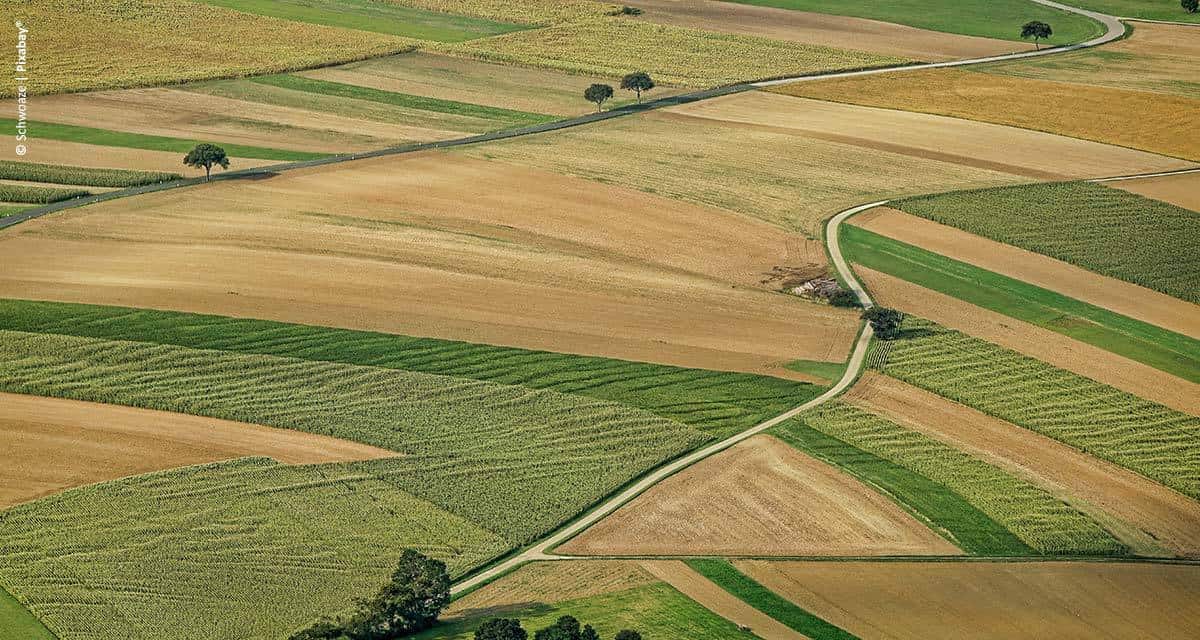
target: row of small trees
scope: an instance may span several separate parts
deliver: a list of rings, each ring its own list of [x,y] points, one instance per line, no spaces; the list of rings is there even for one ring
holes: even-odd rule
[[[656,85],[648,73],[639,71],[625,75],[620,82],[621,89],[635,92],[639,105],[642,92],[652,90]],[[613,97],[615,91],[611,85],[599,83],[595,83],[588,87],[583,94],[585,99],[596,104],[599,112],[604,102]]]
[[[583,625],[574,617],[568,615],[561,617],[551,625],[536,631],[533,640],[600,640],[600,636],[591,625]],[[473,640],[527,640],[528,634],[517,619],[495,618],[487,621],[476,630]],[[641,633],[631,630],[622,630],[615,635],[613,640],[642,640]]]

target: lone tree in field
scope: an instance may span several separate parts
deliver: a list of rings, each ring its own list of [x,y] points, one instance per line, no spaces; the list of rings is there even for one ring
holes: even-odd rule
[[[596,104],[598,112],[602,110],[602,104],[607,100],[613,97],[614,91],[610,85],[597,83],[589,86],[584,92],[585,99]]]
[[[1200,0],[1181,0],[1181,5],[1184,10],[1188,13],[1196,13],[1199,8],[1200,10]]]
[[[651,77],[645,72],[636,72],[625,75],[622,79],[620,85],[620,89],[635,91],[637,96],[637,101],[640,105],[640,97],[642,92],[651,90],[656,86]]]
[[[515,619],[493,618],[485,622],[475,631],[474,640],[527,640],[527,632],[523,629],[519,620]]]
[[[1033,38],[1035,42],[1035,48],[1040,49],[1039,41],[1042,39],[1047,39],[1052,36],[1053,32],[1051,26],[1046,23],[1038,21],[1031,21],[1022,26],[1021,37],[1024,39]]]
[[[891,340],[899,336],[901,322],[903,317],[901,313],[892,309],[877,306],[864,311],[861,317],[869,322],[876,336],[883,340]]]
[[[639,632],[631,630],[623,630],[618,632],[614,638],[614,640],[642,640],[642,636]]]
[[[207,143],[200,143],[185,156],[183,163],[187,166],[197,168],[204,168],[206,175],[206,181],[209,181],[212,167],[217,164],[224,169],[229,167],[229,160],[224,149],[218,146]]]

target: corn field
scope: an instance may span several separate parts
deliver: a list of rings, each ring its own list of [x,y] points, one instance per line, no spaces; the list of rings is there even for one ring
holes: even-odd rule
[[[20,162],[0,160],[0,179],[102,187],[127,187],[143,185],[179,179],[181,175],[174,173],[94,168]]]

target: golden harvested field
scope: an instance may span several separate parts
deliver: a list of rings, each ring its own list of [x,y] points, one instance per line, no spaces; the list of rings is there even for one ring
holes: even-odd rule
[[[1138,554],[1200,557],[1200,503],[1135,473],[1098,459],[1069,446],[881,374],[868,371],[845,397],[847,401],[958,448],[1044,488],[1100,522]]]
[[[1014,126],[1102,142],[1192,160],[1200,160],[1200,136],[1196,136],[1191,120],[1180,115],[1200,111],[1200,100],[1180,96],[1044,80],[1000,76],[986,73],[949,69],[934,69],[869,76],[794,83],[770,89],[774,92],[800,97],[942,115]]]
[[[1011,174],[926,157],[926,151],[884,150],[874,141],[851,142],[827,133],[814,134],[794,128],[763,126],[716,120],[675,113],[655,112],[545,135],[531,136],[486,145],[460,148],[456,153],[523,164],[608,183],[615,183],[688,202],[719,207],[818,237],[822,221],[841,209],[875,199],[989,185],[1012,184],[1026,179]],[[970,133],[977,125],[963,122],[959,133]]]
[[[1167,202],[1200,213],[1200,172],[1193,173],[1142,179],[1127,180],[1104,183],[1108,186],[1121,189],[1152,198]]]
[[[41,497],[64,489],[159,470],[249,456],[264,456],[295,465],[391,457],[397,453],[345,440],[303,432],[181,414],[69,400],[0,393],[0,433],[6,445],[0,451],[0,508]]]
[[[812,267],[807,241],[766,224],[716,209],[681,205],[656,196],[504,164],[431,152],[307,169],[260,180],[229,181],[91,206],[26,223],[0,238],[7,269],[0,279],[0,295],[179,310],[392,332],[737,371],[770,371],[790,377],[781,364],[796,359],[844,361],[857,329],[856,314],[771,291],[759,282],[774,266]]]
[[[506,611],[534,603],[551,604],[606,594],[652,584],[658,581],[636,562],[619,560],[595,560],[572,562],[537,562],[529,564],[452,603],[444,615],[447,620],[501,615]]]
[[[1200,626],[1200,567],[1156,564],[1069,562],[890,562],[886,563],[761,561],[755,560],[734,563],[759,582],[812,613],[860,637],[905,640],[957,640],[967,637],[977,640],[1053,637],[1057,640],[1092,640],[1100,638],[1185,640]]]
[[[961,552],[891,501],[848,475],[803,453],[772,436],[759,435],[669,477],[558,549],[564,553],[582,555],[823,555],[839,556],[909,554],[949,555]]]
[[[593,74],[618,78],[632,69],[644,70],[663,83],[701,87],[833,69],[846,69],[896,64],[904,61],[899,58],[751,36],[724,34],[618,18],[583,21],[512,33],[468,42],[432,45],[426,49],[488,61],[556,69],[574,73]]]
[[[969,233],[958,229],[887,207],[880,207],[856,216],[850,220],[851,224],[900,241],[1025,282],[1152,324],[1186,335],[1200,337],[1200,322],[1195,305],[1150,289],[1101,275],[1068,263]]]
[[[933,321],[937,323],[1005,347],[1141,397],[1193,415],[1200,415],[1200,385],[1058,333],[971,304],[948,295],[919,286],[893,276],[856,265],[855,270],[880,303]]]
[[[1019,46],[1007,41],[937,32],[881,21],[713,0],[638,0],[635,5],[645,11],[638,19],[655,23],[745,35],[757,36],[839,48],[848,48],[882,55],[927,61],[980,57],[1012,52]]]
[[[522,24],[552,24],[569,21],[606,16],[620,9],[619,5],[583,0],[525,0],[517,4],[509,0],[390,0],[399,4],[436,11]]]
[[[19,17],[30,30],[36,59],[36,73],[29,75],[32,93],[62,92],[160,84],[192,80],[284,71],[412,50],[419,41],[404,38],[271,18],[183,0],[136,0],[81,2],[74,0],[33,0],[22,3]],[[14,96],[15,84],[8,83],[0,89],[0,97]],[[237,46],[214,46],[214,34],[220,34],[220,41]]]
[[[1003,75],[1162,93],[1200,99],[1200,80],[1194,63],[1200,55],[1200,37],[1197,27],[1148,23],[1134,23],[1131,37],[1094,49],[1070,52],[1042,58],[990,64],[978,68],[983,71]]]
[[[116,168],[172,172],[190,177],[204,175],[203,169],[186,168],[182,163],[183,154],[179,153],[128,148],[103,146],[71,142],[40,139],[29,145],[27,155],[18,157],[11,146],[4,148],[0,159],[16,161],[101,168]],[[234,156],[230,158],[230,170],[274,164],[278,161],[243,158]]]

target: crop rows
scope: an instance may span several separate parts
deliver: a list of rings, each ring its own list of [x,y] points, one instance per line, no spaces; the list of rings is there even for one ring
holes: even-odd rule
[[[102,187],[130,187],[179,179],[181,175],[173,173],[95,168],[20,162],[0,160],[0,179],[16,180]]]
[[[802,418],[808,425],[861,449],[891,461],[948,487],[1014,534],[1036,551],[1045,554],[1108,554],[1125,552],[1125,548],[1097,523],[1044,490],[985,462],[917,432],[905,428],[881,417],[842,402],[834,402],[823,405],[803,414]]]
[[[1143,474],[1194,498],[1200,498],[1200,418],[1190,416],[1006,349],[910,316],[904,322],[905,335],[893,346],[883,370],[887,374],[1012,423],[1056,439],[1081,450]]]
[[[90,195],[90,191],[79,189],[62,188],[4,184],[0,184],[0,202],[39,204],[47,204],[84,196]]]
[[[516,4],[510,0],[392,0],[396,3],[430,10],[522,24],[545,25],[574,21],[611,15],[620,10],[620,6],[587,0],[527,0]]]
[[[910,213],[1081,266],[1092,271],[1146,287],[1192,302],[1200,302],[1200,246],[1200,217],[1196,212],[1124,191],[1086,182],[1070,182],[965,191],[900,200],[894,206]]]

